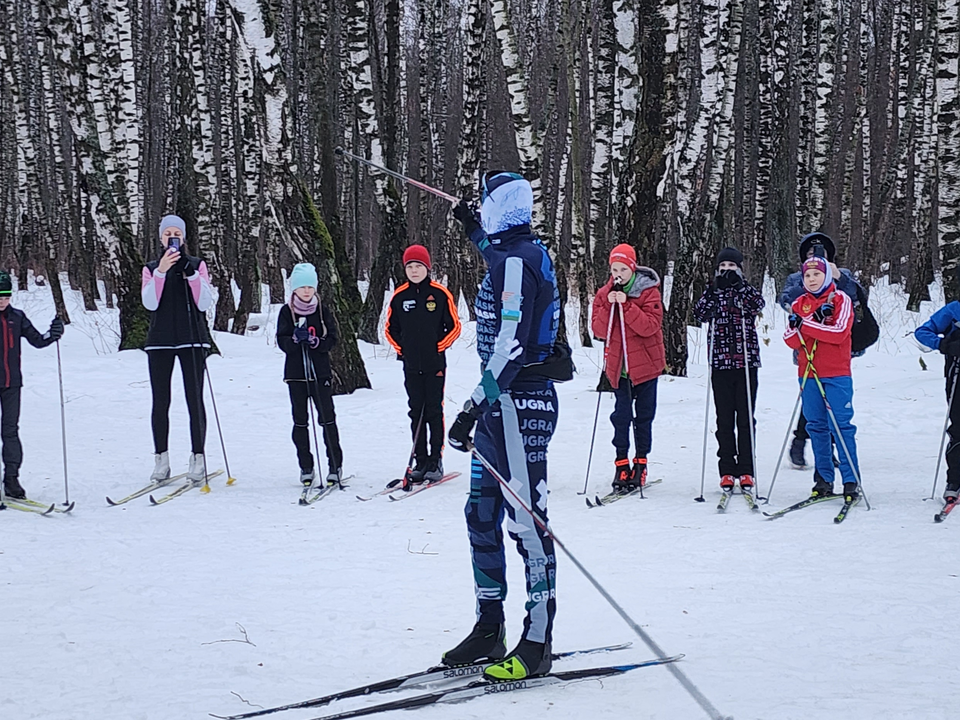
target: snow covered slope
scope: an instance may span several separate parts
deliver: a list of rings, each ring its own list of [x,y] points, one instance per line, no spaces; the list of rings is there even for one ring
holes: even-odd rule
[[[72,516],[39,517],[10,510],[0,514],[0,716],[5,720],[177,720],[233,713],[303,699],[431,666],[473,623],[472,577],[463,514],[469,473],[467,457],[448,449],[444,463],[463,477],[401,503],[357,501],[403,471],[410,442],[401,367],[382,347],[362,346],[375,389],[335,399],[351,488],[309,508],[298,507],[297,470],[281,356],[265,329],[251,337],[217,336],[224,356],[210,362],[232,472],[239,482],[228,489],[220,479],[208,496],[195,491],[159,508],[142,498],[122,507],[107,507],[103,496],[119,497],[141,485],[152,468],[146,357],[141,352],[109,353],[111,318],[107,313],[85,316],[78,309],[62,343],[68,422]],[[576,350],[579,378],[560,387],[560,422],[550,450],[550,518],[559,537],[669,653],[686,653],[682,667],[721,711],[740,720],[957,718],[947,692],[955,679],[960,517],[934,526],[935,503],[928,502],[945,408],[941,359],[928,355],[924,372],[911,345],[897,339],[906,328],[885,328],[886,347],[854,362],[855,406],[864,485],[875,510],[854,509],[844,524],[835,527],[830,503],[767,523],[737,499],[718,517],[713,438],[708,450],[707,504],[692,502],[699,492],[705,385],[702,347],[688,379],[661,378],[650,475],[664,480],[648,496],[588,511],[581,495],[596,400],[600,350]],[[425,718],[701,718],[703,714],[664,668],[645,668],[619,678],[417,711]],[[25,455],[21,481],[33,497],[51,502],[63,500],[55,351],[26,348],[21,434]],[[629,652],[565,662],[567,668],[650,658],[649,652],[563,556],[559,558],[555,650],[634,640]],[[782,312],[772,308],[760,324],[766,337],[758,398],[759,480],[765,495],[797,393],[795,369],[781,340]],[[450,355],[448,415],[465,400],[479,376],[469,325]],[[591,491],[604,491],[612,474],[611,397],[603,396]],[[178,370],[171,416],[174,472],[185,470],[189,447]],[[524,598],[521,563],[510,548],[509,643],[519,635]],[[782,469],[770,507],[779,507],[807,495],[811,473]],[[31,290],[13,299],[42,328],[53,315],[47,291]],[[211,467],[223,467],[211,411],[207,450]],[[300,720],[336,711],[322,708],[273,716]]]

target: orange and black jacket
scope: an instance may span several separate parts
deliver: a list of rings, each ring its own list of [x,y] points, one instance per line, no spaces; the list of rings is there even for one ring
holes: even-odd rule
[[[406,372],[436,372],[446,368],[445,352],[459,336],[461,327],[454,298],[446,288],[428,278],[418,284],[404,283],[393,293],[388,310],[386,326],[386,338],[402,359]]]

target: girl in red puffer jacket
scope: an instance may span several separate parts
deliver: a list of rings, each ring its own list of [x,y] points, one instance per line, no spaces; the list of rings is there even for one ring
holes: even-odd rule
[[[666,365],[662,330],[663,308],[659,289],[661,280],[653,269],[637,266],[636,252],[631,245],[622,244],[615,247],[610,254],[611,279],[595,294],[592,311],[592,333],[605,343],[604,363],[606,376],[615,390],[615,408],[610,418],[614,428],[613,443],[616,449],[614,492],[628,492],[645,484],[647,479],[647,456],[652,446],[652,423],[655,417],[657,382]],[[631,423],[634,430],[634,461],[631,469],[629,458]]]

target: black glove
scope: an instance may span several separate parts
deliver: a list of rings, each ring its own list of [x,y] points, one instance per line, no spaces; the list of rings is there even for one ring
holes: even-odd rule
[[[481,227],[472,208],[471,208],[466,199],[462,199],[454,208],[453,213],[455,218],[463,225],[464,233],[469,237],[473,231]]]
[[[946,356],[956,357],[960,357],[960,330],[954,330],[949,334],[942,338],[939,345],[940,352]]]
[[[173,270],[180,274],[188,277],[193,274],[193,270],[189,263],[188,257],[182,250],[179,258],[173,267]]]
[[[455,421],[449,430],[448,435],[450,446],[457,450],[464,452],[469,452],[474,446],[471,435],[474,427],[479,416],[479,412],[473,402],[468,400],[464,407],[464,410],[459,413]]]
[[[295,343],[309,342],[311,336],[310,335],[309,330],[306,325],[295,326],[293,333],[293,339]]]
[[[726,269],[716,273],[715,281],[716,289],[721,290],[729,288],[738,289],[742,287],[744,283],[742,276],[739,270]]]
[[[834,306],[830,303],[826,303],[813,312],[813,319],[819,323],[824,324],[827,319],[833,317],[834,313]]]
[[[803,322],[803,318],[796,313],[793,313],[789,316],[788,321],[789,327],[792,329],[796,329],[800,328]]]
[[[52,341],[57,341],[64,335],[64,323],[59,317],[55,317],[51,323],[48,334]]]

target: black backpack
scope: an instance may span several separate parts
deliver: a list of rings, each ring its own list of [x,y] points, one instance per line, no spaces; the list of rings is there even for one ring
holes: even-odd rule
[[[880,334],[879,324],[869,307],[867,294],[858,282],[856,288],[858,306],[855,310],[854,321],[851,334],[851,355],[858,356],[864,354],[865,350],[877,342]]]

